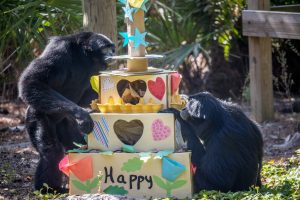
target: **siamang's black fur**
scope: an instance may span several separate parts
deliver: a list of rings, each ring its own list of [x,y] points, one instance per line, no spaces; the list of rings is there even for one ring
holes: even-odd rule
[[[92,90],[89,79],[92,75],[96,75],[101,70],[105,70],[107,67],[106,57],[110,56],[114,54],[114,45],[110,39],[103,35],[90,32],[82,32],[77,34],[51,38],[41,56],[33,60],[25,70],[21,76],[19,82],[19,96],[28,106],[26,117],[26,129],[33,145],[39,153],[40,157],[35,176],[35,189],[43,189],[43,182],[53,189],[60,192],[62,189],[62,174],[58,168],[58,163],[63,157],[65,151],[75,147],[73,142],[84,143],[83,134],[91,132],[93,127],[93,122],[89,115],[88,111],[81,107],[88,107],[92,100],[97,98],[97,93]]]
[[[182,135],[187,142],[188,149],[192,150],[192,162],[196,167],[196,171],[194,177],[194,187],[196,193],[202,190],[218,190],[224,192],[233,191],[248,190],[252,185],[261,186],[261,180],[260,176],[262,163],[263,149],[263,142],[261,133],[257,125],[252,121],[236,106],[230,103],[217,99],[207,92],[203,92],[189,97],[186,108],[180,112],[174,109],[169,109],[162,112],[171,112],[175,114],[176,119],[180,122]]]

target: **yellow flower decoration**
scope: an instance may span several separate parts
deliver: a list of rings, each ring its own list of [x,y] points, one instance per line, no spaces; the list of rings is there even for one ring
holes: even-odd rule
[[[130,5],[131,6],[137,8],[141,8],[141,7],[143,4],[145,0],[128,0],[128,1]]]

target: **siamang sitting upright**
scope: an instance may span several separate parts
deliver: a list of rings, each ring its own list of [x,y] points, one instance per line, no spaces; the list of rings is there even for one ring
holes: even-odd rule
[[[194,177],[194,184],[195,192],[202,190],[218,190],[224,192],[233,191],[248,190],[252,185],[261,186],[261,181],[260,176],[262,164],[263,148],[263,142],[261,133],[256,124],[252,121],[236,106],[230,103],[217,99],[207,92],[203,92],[189,97],[186,108],[180,112],[174,109],[169,109],[162,112],[170,112],[174,113],[181,126],[182,137],[187,141],[187,146],[192,152],[192,162],[196,167],[196,171]]]
[[[88,107],[92,100],[97,98],[97,93],[92,90],[89,80],[91,76],[96,74],[101,70],[105,70],[107,66],[106,58],[113,55],[115,47],[111,40],[103,35],[90,32],[82,32],[77,34],[51,38],[41,56],[33,60],[20,77],[19,84],[19,96],[28,106],[26,114],[26,129],[33,145],[39,153],[40,157],[35,176],[35,189],[42,189],[44,183],[54,190],[61,192],[65,190],[61,187],[62,181],[62,174],[58,168],[59,161],[64,157],[64,151],[75,148],[73,142],[84,144],[83,133],[90,133],[93,128],[93,122],[89,115],[88,111],[81,107]]]

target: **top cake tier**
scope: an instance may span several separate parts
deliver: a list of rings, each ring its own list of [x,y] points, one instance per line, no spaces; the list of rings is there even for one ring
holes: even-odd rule
[[[99,91],[98,107],[102,113],[150,113],[157,112],[162,109],[168,108],[172,106],[172,104],[181,104],[181,100],[178,94],[178,88],[182,77],[176,72],[153,68],[148,68],[148,70],[144,72],[129,72],[120,70],[104,72],[99,75]]]
[[[110,58],[115,59],[123,59],[127,60],[127,72],[146,72],[148,69],[148,59],[162,58],[161,56],[153,55],[147,55],[146,51],[146,47],[150,44],[146,41],[146,37],[147,33],[145,29],[145,11],[147,11],[147,7],[146,5],[150,0],[119,0],[123,5],[122,9],[124,10],[125,16],[125,21],[127,25],[127,32],[119,32],[120,36],[124,39],[123,43],[123,47],[128,46],[128,55],[118,56],[114,56]]]

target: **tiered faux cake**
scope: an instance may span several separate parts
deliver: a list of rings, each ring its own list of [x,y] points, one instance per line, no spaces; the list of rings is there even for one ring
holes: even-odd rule
[[[133,197],[175,197],[179,198],[192,197],[192,187],[190,159],[190,152],[176,153],[175,145],[175,120],[173,114],[157,113],[162,109],[182,104],[178,93],[178,89],[181,78],[179,73],[148,67],[148,58],[160,57],[155,55],[145,55],[145,37],[144,16],[145,6],[148,0],[120,0],[124,5],[125,16],[128,27],[128,32],[119,33],[125,38],[124,44],[128,46],[129,55],[113,57],[117,59],[127,59],[127,69],[103,72],[98,77],[93,77],[91,81],[94,89],[99,93],[99,100],[91,106],[100,111],[91,115],[94,122],[93,132],[88,137],[88,150],[76,150],[68,154],[60,164],[60,169],[70,177],[70,194],[103,193],[125,195]]]

